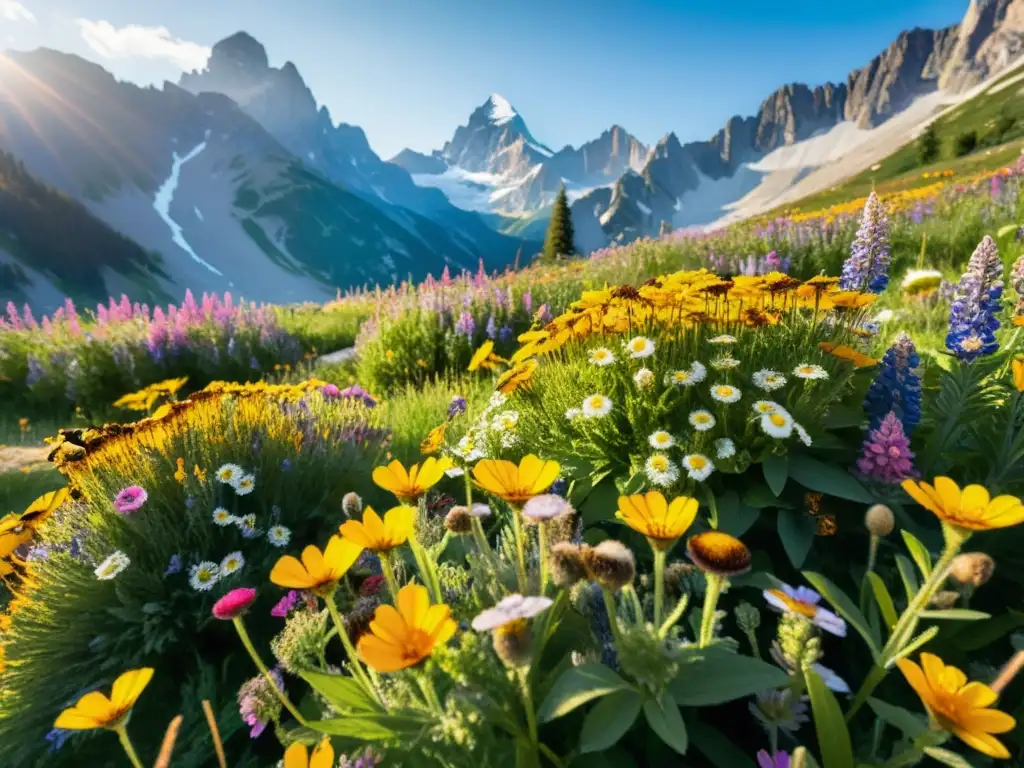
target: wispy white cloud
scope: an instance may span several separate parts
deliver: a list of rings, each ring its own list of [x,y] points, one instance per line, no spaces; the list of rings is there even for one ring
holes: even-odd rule
[[[116,27],[104,20],[77,19],[82,38],[95,52],[106,58],[136,58],[165,60],[184,71],[204,68],[212,50],[207,46],[173,37],[166,27],[147,27],[135,25]],[[1,4],[9,0],[0,0]]]
[[[22,4],[14,0],[0,0],[0,20],[5,20],[15,22],[24,21],[36,23],[36,16]]]

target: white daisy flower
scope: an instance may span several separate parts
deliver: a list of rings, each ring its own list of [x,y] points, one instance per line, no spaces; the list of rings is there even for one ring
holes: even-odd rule
[[[582,410],[579,408],[569,408],[565,413],[565,418],[570,421],[582,415]]]
[[[810,447],[812,444],[812,439],[810,435],[804,427],[798,423],[794,423],[794,428],[797,433],[799,439],[805,446]]]
[[[701,432],[710,430],[716,425],[716,418],[707,410],[700,409],[690,413],[688,418],[689,422],[694,429]]]
[[[445,475],[450,478],[454,478],[459,477],[464,475],[464,470],[460,467],[452,467],[444,471]]]
[[[794,421],[788,413],[784,412],[774,412],[774,413],[762,415],[760,424],[763,431],[770,436],[779,439],[787,438],[792,434]]]
[[[741,393],[739,389],[731,385],[725,384],[717,384],[711,386],[711,396],[717,401],[725,403],[733,403],[738,401],[741,397]]]
[[[240,466],[230,463],[226,463],[219,468],[216,472],[217,480],[222,483],[234,486],[245,473]]]
[[[251,474],[247,474],[240,477],[234,487],[237,495],[242,496],[250,494],[254,490],[255,484],[255,477]]]
[[[786,384],[786,377],[782,374],[776,371],[768,369],[763,369],[753,374],[752,379],[755,386],[766,391],[773,391],[782,387]]]
[[[664,487],[670,486],[678,480],[679,474],[679,469],[664,453],[655,453],[649,458],[645,464],[645,473],[652,484]]]
[[[829,378],[827,371],[819,365],[805,363],[797,366],[792,373],[799,378],[810,380],[823,380]]]
[[[599,394],[595,394],[586,398],[583,402],[581,411],[583,416],[590,418],[598,417],[602,417],[610,413],[612,406],[612,401],[606,396]]]
[[[716,457],[719,459],[728,459],[736,454],[736,447],[734,441],[729,438],[719,438],[714,444],[716,451]]]
[[[890,322],[896,317],[896,313],[890,309],[886,309],[880,311],[871,321],[872,324],[881,325]]]
[[[495,418],[492,424],[492,428],[496,430],[512,430],[516,428],[519,416],[518,412],[514,411],[504,411]]]
[[[127,568],[131,561],[126,554],[118,550],[114,552],[95,568],[94,573],[97,580],[112,580]]]
[[[711,344],[728,345],[733,344],[737,342],[737,339],[733,336],[726,334],[722,334],[708,340]]]
[[[190,584],[195,591],[210,591],[219,578],[219,568],[216,563],[209,561],[204,561],[191,567],[189,574],[189,578]]]
[[[590,351],[589,356],[590,363],[602,367],[610,365],[615,362],[615,357],[611,350],[604,347],[600,347]]]
[[[219,572],[222,577],[230,575],[238,571],[244,566],[245,562],[244,555],[239,551],[235,551],[225,556],[219,567]]]
[[[635,337],[625,344],[626,350],[630,353],[630,357],[634,359],[646,358],[654,354],[655,349],[655,345],[653,341],[646,337],[639,336]]]
[[[651,447],[661,450],[665,450],[674,446],[675,441],[672,435],[666,431],[659,430],[652,433],[648,438],[648,442]]]
[[[699,382],[693,376],[691,372],[687,370],[676,370],[665,375],[665,384],[682,388],[691,386]]]
[[[491,408],[498,408],[504,405],[507,400],[507,396],[503,392],[496,391],[490,396],[488,407]]]
[[[454,452],[466,462],[471,463],[476,461],[485,457],[485,453],[477,447],[474,439],[471,435],[467,435],[460,439]]]
[[[226,527],[236,522],[236,518],[224,507],[218,507],[213,510],[212,519],[215,524],[222,527]]]
[[[281,548],[285,546],[289,543],[291,536],[291,530],[282,525],[274,525],[268,530],[267,537],[268,542],[273,546]]]
[[[241,531],[243,537],[249,539],[258,537],[260,533],[256,526],[256,516],[253,514],[248,514],[244,516],[236,518],[236,524]]]
[[[753,412],[758,415],[763,415],[779,412],[786,413],[785,409],[777,403],[773,401],[763,400],[759,400],[752,404],[752,408]]]
[[[715,466],[710,459],[702,454],[689,454],[682,461],[683,467],[688,470],[688,478],[699,482],[705,480],[715,470]]]
[[[690,373],[693,378],[695,383],[699,383],[705,379],[707,374],[707,369],[700,361],[696,361],[691,364]]]
[[[739,366],[741,362],[730,354],[726,354],[718,357],[712,360],[711,365],[715,370],[730,370]]]
[[[647,390],[653,385],[655,376],[653,372],[646,368],[641,368],[633,377],[638,390]]]
[[[503,431],[500,436],[500,443],[502,448],[509,449],[513,447],[519,443],[519,437],[514,431]]]

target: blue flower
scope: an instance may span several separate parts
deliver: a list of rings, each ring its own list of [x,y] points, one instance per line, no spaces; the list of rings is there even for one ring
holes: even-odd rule
[[[514,333],[512,328],[508,326],[504,326],[499,330],[498,337],[499,341],[503,343],[509,343],[513,339]]]
[[[165,577],[171,575],[181,572],[182,568],[182,560],[180,554],[175,554],[171,556],[167,569],[166,568],[164,575]]]
[[[454,419],[454,417],[463,413],[467,410],[467,401],[462,395],[454,395],[449,405],[447,411],[447,416],[448,420]]]
[[[46,735],[45,740],[51,743],[48,750],[51,754],[58,752],[63,746],[71,734],[71,730],[52,728]]]
[[[994,333],[1001,327],[996,315],[1000,310],[1003,287],[1002,280],[1003,267],[994,240],[986,235],[973,254],[957,286],[950,312],[948,333],[946,339],[946,347],[963,362],[970,362],[981,356],[996,353],[999,345]]]
[[[920,364],[920,359],[912,340],[906,333],[900,333],[896,340],[884,356],[876,377],[868,389],[863,406],[870,419],[869,431],[877,429],[887,414],[892,410],[901,422],[905,433],[909,436],[921,419],[921,388],[920,379],[916,371]]]

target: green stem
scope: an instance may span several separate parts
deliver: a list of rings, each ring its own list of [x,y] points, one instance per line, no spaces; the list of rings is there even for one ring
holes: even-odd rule
[[[512,511],[514,538],[515,542],[517,560],[516,565],[518,582],[520,593],[525,595],[527,592],[527,578],[525,560],[524,535],[522,522],[520,518],[520,511],[513,506]]]
[[[135,768],[143,768],[143,765],[138,756],[134,748],[128,735],[126,725],[122,723],[114,729],[125,752],[130,761]]]
[[[422,578],[430,593],[432,603],[439,604],[443,602],[439,580],[432,560],[415,536],[410,536],[409,543]]]
[[[432,682],[425,672],[419,671],[415,673],[417,682],[427,701],[430,708],[439,716],[443,715],[443,709],[438,696]]]
[[[256,651],[245,627],[241,616],[233,618],[233,623],[242,642],[257,667],[289,713],[303,726],[307,724],[305,720],[284,692],[280,689],[264,663]]]
[[[379,694],[371,682],[358,658],[356,650],[353,646],[333,596],[329,595],[325,599],[330,614],[337,628],[339,638],[343,645],[354,675],[367,692],[375,698],[378,703],[382,703]]]
[[[552,750],[543,743],[539,743],[538,746],[540,751],[558,768],[564,768],[565,764]]]
[[[398,587],[397,581],[391,560],[391,552],[380,552],[378,556],[381,567],[382,573],[387,584],[392,597],[392,602],[397,605]]]
[[[660,627],[662,620],[664,597],[664,576],[666,553],[657,547],[653,547],[655,588],[654,595],[654,627]]]
[[[518,675],[523,697],[523,701],[527,722],[530,742],[539,766],[538,743],[539,745],[537,720],[529,683],[529,673],[528,668],[519,668]]]
[[[677,603],[673,611],[661,626],[658,632],[659,638],[665,638],[671,629],[680,619],[686,610],[689,602],[689,594],[684,594]]]
[[[712,529],[718,529],[718,517],[717,500],[714,494],[708,489],[709,520],[709,523]]]
[[[698,647],[703,648],[707,647],[712,641],[714,632],[714,616],[717,609],[717,604],[721,591],[724,579],[716,574],[706,573],[706,586]]]
[[[542,597],[545,593],[547,584],[547,556],[546,523],[541,522],[537,525],[538,535],[538,549],[540,581],[539,593]]]
[[[623,646],[621,642],[621,636],[618,621],[618,615],[615,605],[614,594],[609,590],[602,587],[602,593],[613,637],[617,650],[621,650]]]
[[[483,557],[484,557],[493,564],[495,559],[492,550],[487,540],[480,518],[474,516],[472,519],[472,534],[477,547]]]
[[[867,571],[869,573],[873,572],[875,567],[879,542],[879,537],[873,534],[870,536],[869,553]]]

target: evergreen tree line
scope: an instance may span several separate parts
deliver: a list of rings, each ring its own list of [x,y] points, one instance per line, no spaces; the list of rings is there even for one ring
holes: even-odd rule
[[[150,255],[138,244],[111,228],[91,214],[84,206],[34,178],[12,154],[0,150],[0,230],[13,244],[16,254],[33,268],[54,277],[63,287],[100,299],[106,298],[107,292],[103,277],[104,268],[126,275],[145,273],[163,274]]]

